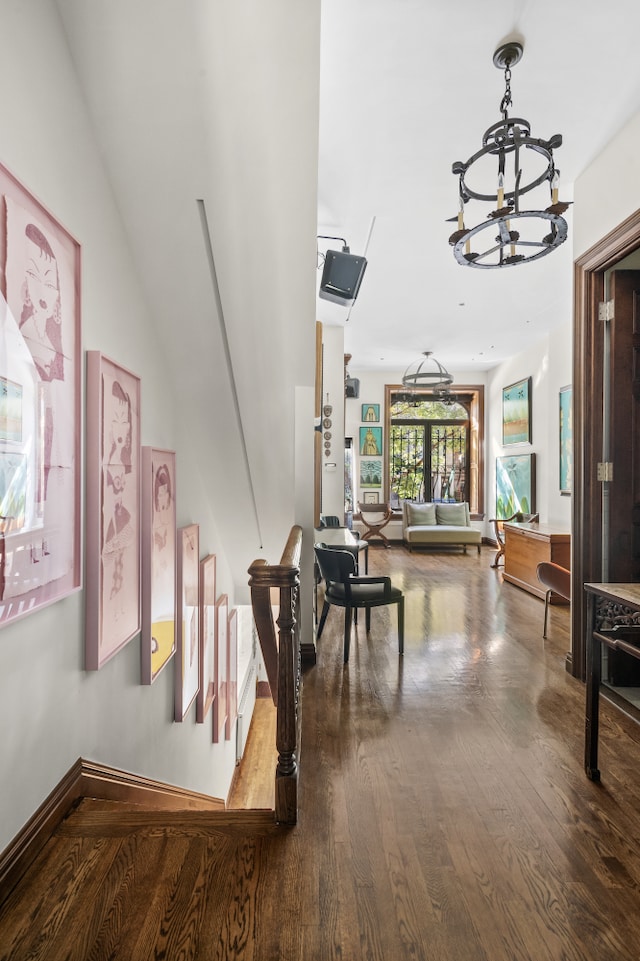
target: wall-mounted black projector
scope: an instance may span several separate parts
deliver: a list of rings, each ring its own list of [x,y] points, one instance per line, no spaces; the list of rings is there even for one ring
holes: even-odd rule
[[[328,250],[325,255],[324,267],[320,284],[319,297],[343,306],[350,307],[356,299],[367,263],[366,257],[353,255],[349,252],[349,248],[345,246],[342,251]]]

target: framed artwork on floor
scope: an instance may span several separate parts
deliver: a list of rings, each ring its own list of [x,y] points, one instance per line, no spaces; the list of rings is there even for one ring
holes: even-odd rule
[[[535,453],[496,457],[496,519],[504,519],[511,517],[518,512],[527,513],[535,513]]]
[[[359,428],[359,434],[360,444],[359,451],[362,456],[380,456],[382,453],[382,427],[372,427],[368,426]]]
[[[568,386],[561,389],[559,393],[559,483],[561,495],[570,495],[572,491],[572,468],[573,464],[572,435],[572,387]]]
[[[228,640],[227,655],[227,663],[228,667],[227,674],[228,705],[227,718],[225,729],[225,739],[230,741],[233,727],[237,717],[238,695],[238,618],[237,609],[235,608],[229,612],[227,636]]]
[[[196,722],[203,723],[214,701],[215,693],[215,627],[216,609],[215,605],[216,597],[216,555],[209,555],[200,561],[200,679],[199,688],[196,704]]]
[[[176,642],[176,452],[144,446],[141,453],[142,500],[142,616],[141,659],[142,683],[151,684],[175,654]]]
[[[175,721],[182,722],[198,694],[200,674],[199,597],[199,527],[196,523],[178,529],[177,548],[177,649],[175,681]]]
[[[532,403],[532,377],[527,377],[502,389],[502,440],[503,446],[526,443],[531,443],[532,431],[531,421]]]
[[[5,168],[0,164],[0,627],[79,590],[82,584],[81,463],[81,398],[80,245],[39,201]]]
[[[86,597],[85,663],[87,671],[99,669],[141,631],[141,530],[140,507],[141,466],[140,449],[140,378],[97,351],[87,351],[87,418],[86,441],[87,468]]]
[[[216,615],[215,620],[216,628],[215,649],[216,653],[215,662],[215,687],[213,721],[213,741],[217,743],[225,739],[228,713],[228,598],[225,593],[219,597],[216,603]]]
[[[380,404],[361,404],[361,420],[366,423],[378,423],[380,420]]]

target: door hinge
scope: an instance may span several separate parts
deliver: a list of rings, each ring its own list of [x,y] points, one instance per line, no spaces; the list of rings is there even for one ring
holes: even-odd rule
[[[598,309],[598,320],[606,322],[614,320],[614,299],[607,301],[599,302]]]
[[[613,481],[613,462],[599,462],[597,465],[597,480],[601,482],[609,482]]]

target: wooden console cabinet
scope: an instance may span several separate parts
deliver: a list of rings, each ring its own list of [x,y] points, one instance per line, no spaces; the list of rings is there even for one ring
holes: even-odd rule
[[[545,561],[555,563],[570,569],[570,533],[545,524],[508,522],[504,524],[505,540],[505,553],[504,580],[516,585],[540,598],[544,599],[546,591],[537,578],[537,565]],[[554,594],[551,603],[568,603]]]

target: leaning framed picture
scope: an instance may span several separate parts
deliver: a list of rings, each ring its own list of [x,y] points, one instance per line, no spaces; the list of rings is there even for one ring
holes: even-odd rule
[[[142,557],[142,612],[141,663],[142,683],[151,684],[176,653],[176,456],[174,451],[144,446],[141,451]]]
[[[362,499],[364,504],[375,504],[379,503],[379,491],[363,491]]]
[[[216,602],[215,673],[215,687],[213,721],[213,741],[217,743],[225,740],[228,715],[228,595],[222,594]]]
[[[141,469],[140,456],[140,379],[134,374],[97,351],[87,351],[87,418],[86,441],[87,477],[86,490],[86,598],[85,665],[87,670],[99,669],[141,631],[140,573],[141,569],[140,543],[141,539],[140,500]]]
[[[81,399],[80,246],[67,230],[7,169],[0,165],[0,627],[78,591],[82,584],[81,463]]]
[[[559,486],[561,495],[570,495],[572,491],[572,469],[573,461],[572,438],[572,387],[568,386],[561,389],[559,393]]]
[[[198,695],[196,701],[196,722],[203,723],[214,701],[215,691],[215,627],[216,609],[215,605],[216,597],[216,555],[208,555],[200,561],[200,678]]]
[[[199,691],[200,666],[199,618],[199,527],[196,523],[178,529],[177,548],[177,649],[175,681],[175,720],[181,722],[185,718]]]
[[[527,377],[502,389],[502,440],[503,446],[514,444],[531,443],[532,433],[532,377]]]
[[[535,513],[536,478],[535,473],[535,453],[496,457],[496,519],[503,519],[511,517],[519,511],[526,514]]]

